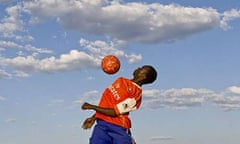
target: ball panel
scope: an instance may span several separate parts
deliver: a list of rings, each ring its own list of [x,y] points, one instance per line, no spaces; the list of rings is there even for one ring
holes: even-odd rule
[[[118,58],[116,56],[112,55],[108,55],[106,56],[102,59],[102,61],[101,66],[103,71],[108,74],[114,74],[119,71],[120,67],[120,62]]]

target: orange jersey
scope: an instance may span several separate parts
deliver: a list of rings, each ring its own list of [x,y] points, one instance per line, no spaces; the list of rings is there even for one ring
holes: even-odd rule
[[[107,88],[105,90],[102,95],[101,99],[99,103],[99,107],[108,108],[113,108],[118,116],[116,117],[112,117],[96,112],[96,113],[95,117],[103,120],[107,122],[121,126],[125,128],[130,128],[131,126],[131,121],[128,116],[130,111],[136,110],[140,107],[142,94],[142,90],[140,86],[128,79],[121,77],[120,77],[113,83]]]

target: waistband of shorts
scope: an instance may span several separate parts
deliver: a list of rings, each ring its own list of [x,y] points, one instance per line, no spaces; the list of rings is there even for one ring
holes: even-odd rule
[[[97,123],[101,125],[101,124],[104,125],[116,127],[121,129],[125,131],[126,131],[127,134],[131,134],[131,133],[130,129],[122,127],[123,126],[119,126],[115,124],[113,124],[109,122],[102,120],[98,118],[96,119]]]

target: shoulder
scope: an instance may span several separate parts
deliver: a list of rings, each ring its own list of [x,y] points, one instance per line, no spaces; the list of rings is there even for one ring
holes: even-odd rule
[[[142,89],[141,86],[140,86],[131,80],[127,78],[121,77],[120,78],[123,84],[124,83],[127,87],[139,89],[141,90]]]
[[[128,78],[122,77],[118,77],[117,79],[126,80],[130,80]]]
[[[124,77],[119,77],[114,81],[117,82],[122,82],[126,83],[133,82],[131,80]]]

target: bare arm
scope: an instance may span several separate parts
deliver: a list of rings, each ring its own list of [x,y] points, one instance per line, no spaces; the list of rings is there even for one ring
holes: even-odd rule
[[[113,117],[117,116],[117,115],[113,108],[104,108],[94,105],[88,103],[84,103],[82,106],[82,109],[85,110],[96,110],[94,111],[99,112],[105,115]]]

